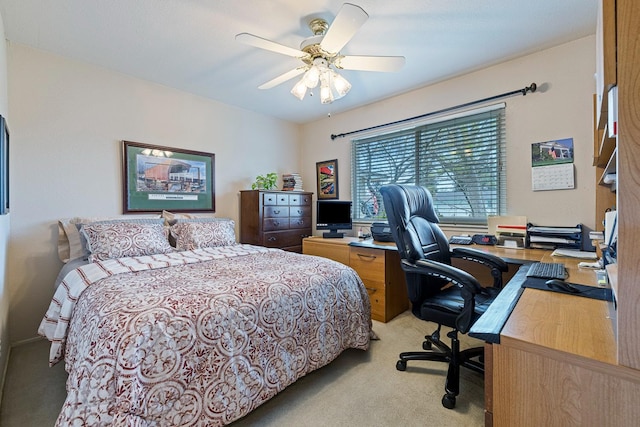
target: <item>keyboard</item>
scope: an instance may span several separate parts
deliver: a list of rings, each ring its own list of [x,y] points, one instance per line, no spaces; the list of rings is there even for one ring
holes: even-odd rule
[[[449,244],[469,245],[472,244],[472,237],[470,236],[452,236],[449,240]]]
[[[567,276],[564,263],[547,263],[537,262],[530,264],[527,274],[527,277],[534,277],[548,279],[559,279],[564,280]]]

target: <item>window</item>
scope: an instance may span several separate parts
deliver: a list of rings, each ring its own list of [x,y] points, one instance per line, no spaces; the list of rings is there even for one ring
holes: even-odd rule
[[[442,223],[486,224],[487,215],[500,215],[506,211],[505,147],[504,124],[505,108],[503,103],[497,106],[421,124],[409,129],[352,140],[352,192],[354,220],[384,220],[386,216],[379,189],[383,185],[392,183],[421,185],[429,189],[433,196],[435,208]]]

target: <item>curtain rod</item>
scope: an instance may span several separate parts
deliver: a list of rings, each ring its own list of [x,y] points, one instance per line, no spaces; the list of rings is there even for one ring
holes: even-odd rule
[[[537,88],[536,83],[531,83],[531,85],[527,87],[509,92],[482,99],[435,111],[417,116],[383,124],[348,132],[339,134],[331,134],[331,139],[334,140],[339,137],[344,137],[353,134],[371,130],[384,127],[398,124],[414,120],[427,117],[446,112],[494,100],[519,94],[525,96],[529,92],[535,92]]]

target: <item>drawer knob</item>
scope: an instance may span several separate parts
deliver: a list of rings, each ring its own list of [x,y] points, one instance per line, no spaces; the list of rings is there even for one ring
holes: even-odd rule
[[[367,286],[366,290],[371,293],[375,293],[376,291],[376,289],[374,288],[368,288]]]
[[[272,236],[268,238],[269,241],[273,241],[272,242],[277,240],[276,237],[275,237]]]
[[[369,255],[358,253],[358,257],[363,258],[369,259],[373,260],[377,258],[377,257],[373,255]]]
[[[273,221],[273,224],[276,226],[280,225],[279,221]]]
[[[274,214],[278,214],[281,212],[278,210],[274,210]]]

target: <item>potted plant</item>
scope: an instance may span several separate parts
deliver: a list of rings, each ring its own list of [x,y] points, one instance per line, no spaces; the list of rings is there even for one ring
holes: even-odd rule
[[[254,183],[252,183],[251,188],[254,190],[259,189],[270,190],[276,188],[276,182],[278,177],[276,173],[272,172],[265,175],[258,175],[256,178]]]

